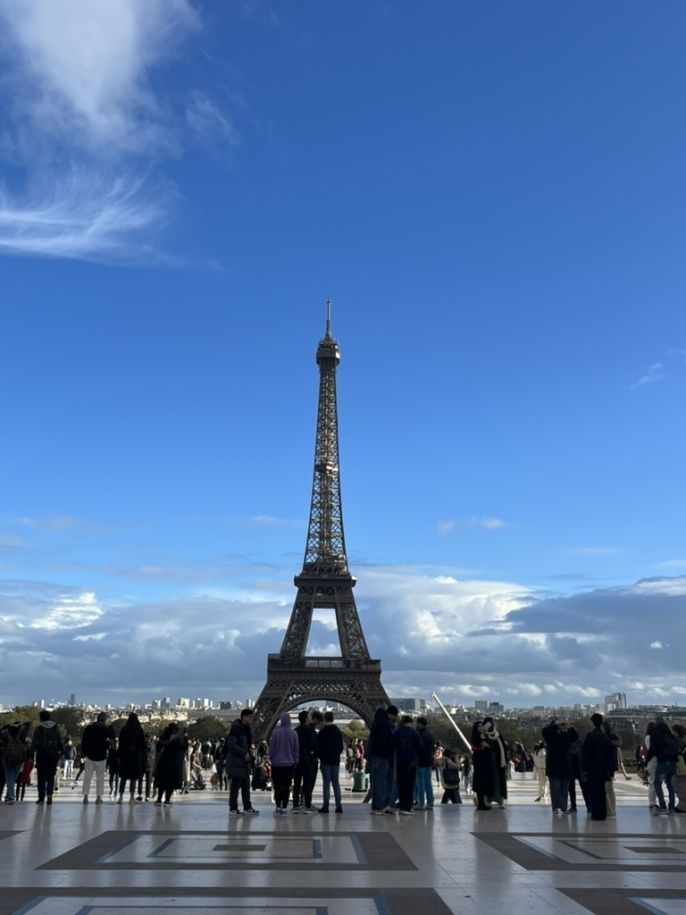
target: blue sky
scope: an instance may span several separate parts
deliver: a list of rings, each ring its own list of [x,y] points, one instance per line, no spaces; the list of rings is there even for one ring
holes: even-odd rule
[[[684,7],[678,3],[522,3],[244,2],[33,0],[0,0],[0,399],[6,444],[0,453],[0,688],[5,702],[76,693],[103,701],[161,695],[254,696],[262,684],[265,653],[279,648],[303,554],[311,482],[317,378],[314,356],[329,295],[341,351],[339,396],[346,537],[365,631],[389,692],[499,699],[509,705],[588,701],[619,688],[636,701],[685,702],[681,651],[686,593],[683,468],[686,341],[684,248]],[[314,625],[313,650],[333,652],[333,635],[322,617]]]

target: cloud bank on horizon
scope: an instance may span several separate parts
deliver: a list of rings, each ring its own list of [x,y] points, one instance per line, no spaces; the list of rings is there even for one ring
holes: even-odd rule
[[[686,609],[686,577],[647,579],[625,587],[598,588],[566,596],[545,594],[510,581],[462,580],[443,570],[373,564],[364,566],[358,587],[358,605],[371,654],[382,659],[384,684],[392,696],[441,694],[444,698],[470,704],[476,697],[500,700],[508,707],[596,702],[609,692],[621,690],[638,702],[686,703],[686,684],[680,650],[682,623]],[[1,583],[0,689],[15,702],[66,696],[77,688],[80,696],[104,702],[131,699],[141,701],[160,695],[207,695],[218,699],[257,694],[263,684],[267,653],[278,651],[290,615],[293,595],[288,593],[286,570],[243,568],[252,580],[239,587],[230,585],[226,562],[223,582],[200,587],[186,571],[184,593],[167,599],[103,601],[93,591],[51,583],[11,580]],[[339,654],[337,635],[331,619],[315,614],[309,651],[318,655]],[[168,580],[178,587],[185,574],[167,566]]]

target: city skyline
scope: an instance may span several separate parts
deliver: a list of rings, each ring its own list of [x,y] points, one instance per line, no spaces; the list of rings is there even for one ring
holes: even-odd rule
[[[657,16],[635,1],[617,7],[489,4],[488,9],[438,2],[432,13],[374,2],[352,6],[170,3],[92,4],[55,0],[51,4],[2,2],[0,193],[3,451],[0,455],[0,696],[5,705],[76,692],[113,705],[123,694],[196,695],[258,695],[269,654],[281,646],[305,545],[317,392],[316,348],[329,295],[342,357],[338,377],[341,467],[347,546],[364,633],[390,696],[441,694],[468,702],[490,697],[514,705],[593,703],[616,691],[657,703],[684,704],[686,688],[680,649],[686,603],[682,407],[686,382],[686,279],[681,258],[684,137],[680,86],[686,74],[680,42],[686,11],[672,5]],[[312,628],[312,652],[336,654],[331,620],[321,613]],[[92,43],[78,40],[86,22]]]

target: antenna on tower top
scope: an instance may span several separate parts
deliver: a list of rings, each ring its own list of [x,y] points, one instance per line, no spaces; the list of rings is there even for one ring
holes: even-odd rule
[[[328,337],[330,336],[331,318],[331,300],[327,297],[326,304],[326,336]]]

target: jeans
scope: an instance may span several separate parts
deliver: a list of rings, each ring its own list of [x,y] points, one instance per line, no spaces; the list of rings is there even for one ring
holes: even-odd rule
[[[23,765],[22,763],[11,765],[6,762],[3,762],[4,767],[7,793],[6,794],[6,801],[15,800],[15,790],[18,777]]]
[[[659,806],[663,809],[666,807],[662,783],[663,779],[667,784],[669,803],[669,809],[673,811],[675,804],[674,777],[676,773],[676,761],[658,762],[655,771],[655,777],[654,784]]]
[[[551,805],[553,810],[567,811],[567,800],[569,788],[569,778],[553,776],[549,776],[551,800]]]
[[[371,804],[372,810],[380,811],[391,805],[393,800],[394,767],[392,758],[373,756],[371,758],[371,776],[372,798]]]
[[[92,760],[86,757],[83,782],[83,795],[88,797],[91,781],[94,773],[96,778],[96,795],[101,798],[104,794],[106,760]]]
[[[323,805],[326,809],[329,805],[331,787],[333,788],[334,797],[336,808],[341,808],[341,794],[339,782],[339,770],[341,766],[321,763],[321,769],[323,784]]]
[[[417,769],[416,784],[416,792],[417,802],[419,806],[426,806],[431,809],[434,804],[434,798],[432,782],[432,767],[428,766],[419,766]]]
[[[73,774],[73,769],[74,761],[71,759],[65,759],[64,762],[63,772],[63,776],[65,780],[72,778]]]

